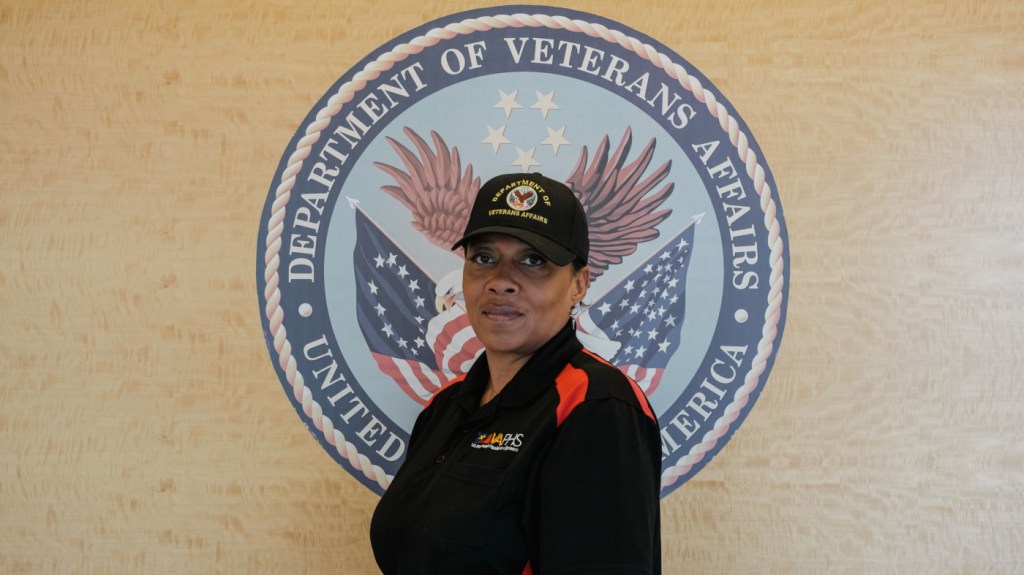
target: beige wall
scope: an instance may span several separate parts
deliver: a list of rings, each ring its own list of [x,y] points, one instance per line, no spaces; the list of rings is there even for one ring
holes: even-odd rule
[[[255,284],[256,237],[260,213],[278,161],[299,122],[332,83],[373,48],[424,22],[477,4],[351,1],[292,3],[2,2],[0,9],[0,351],[0,572],[7,573],[373,573],[366,529],[377,497],[337,466],[303,427],[278,382],[263,340]],[[788,322],[777,363],[757,405],[730,443],[698,476],[663,501],[666,573],[1008,573],[1024,571],[1024,263],[1024,3],[1015,1],[653,2],[636,9],[600,0],[565,4],[604,15],[658,39],[695,65],[733,102],[758,139],[775,176],[789,231],[792,269]]]

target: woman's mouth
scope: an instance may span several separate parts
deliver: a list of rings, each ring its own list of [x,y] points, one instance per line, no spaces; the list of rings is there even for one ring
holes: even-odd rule
[[[503,306],[495,306],[484,308],[481,312],[484,317],[490,320],[498,322],[503,322],[512,321],[523,316],[524,314],[515,308]]]

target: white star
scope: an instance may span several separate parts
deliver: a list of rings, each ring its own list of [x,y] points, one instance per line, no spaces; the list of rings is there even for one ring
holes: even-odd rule
[[[374,260],[376,264],[376,268],[382,268],[385,262],[384,258],[380,255],[378,255]]]
[[[522,172],[530,172],[532,166],[540,166],[542,164],[534,159],[535,148],[525,151],[517,147],[517,153],[518,157],[516,161],[512,162],[511,165],[516,165],[520,166]]]
[[[560,107],[553,102],[554,90],[545,95],[537,91],[535,93],[537,97],[537,102],[531,105],[531,109],[540,109],[543,117],[546,120],[549,111],[553,109],[560,109]]]
[[[670,341],[664,341],[660,343],[659,342],[658,347],[660,352],[667,352],[670,345]]]
[[[376,295],[378,290],[378,287],[374,284],[373,280],[368,283],[368,288],[369,288],[372,295]]]
[[[572,143],[564,137],[564,134],[566,127],[564,126],[558,130],[554,130],[549,127],[547,128],[548,138],[541,142],[542,145],[549,145],[552,147],[554,155],[557,155],[560,147],[564,145],[569,145]]]
[[[670,315],[669,316],[665,321],[665,324],[669,326],[675,326],[676,319],[674,316]]]
[[[488,135],[481,143],[491,145],[495,154],[497,154],[501,145],[504,144],[511,144],[510,140],[503,135],[506,128],[506,124],[497,129],[490,127],[492,126],[487,125]]]
[[[409,274],[409,273],[404,265],[403,266],[399,266],[399,270],[398,270],[397,274],[400,278],[404,278],[405,276]]]
[[[422,338],[418,337],[414,340],[414,345],[416,349],[418,349],[424,346],[425,342]]]
[[[668,259],[672,256],[671,255],[669,252],[664,252],[658,257],[663,260]]]
[[[624,289],[627,293],[631,292],[634,288],[634,281],[630,279],[624,287]]]
[[[423,298],[421,297],[416,297],[414,301],[417,308],[418,307],[424,307],[425,302]]]
[[[389,253],[389,257],[387,258],[386,262],[389,266],[398,264],[396,260],[397,256],[393,253]]]
[[[408,346],[408,342],[402,338],[399,338],[398,342],[399,347],[403,348],[407,348]]]
[[[419,289],[418,282],[418,280],[414,280],[410,281],[409,286],[410,291],[415,291]]]
[[[653,271],[653,267],[651,264],[647,264],[649,265],[646,265],[643,271],[645,275],[650,273]]]
[[[607,314],[610,310],[611,312],[611,305],[606,302],[605,302],[597,309],[603,314],[601,315]]]
[[[658,333],[656,329],[651,329],[653,330],[648,331],[648,338],[652,340],[657,338],[658,334]]]
[[[385,312],[386,310],[379,302],[375,308],[378,314],[378,316],[382,316]]]
[[[630,306],[630,313],[632,313],[634,314],[638,312],[640,307],[641,306],[633,304],[635,305]]]
[[[386,334],[389,338],[393,336],[393,332],[392,327],[388,324],[384,324],[384,326],[381,330],[382,332]]]
[[[521,109],[522,107],[516,100],[518,90],[514,91],[508,94],[501,90],[499,90],[501,98],[499,102],[492,107],[497,108],[505,109],[506,117],[510,117],[512,109]]]
[[[681,238],[679,243],[677,244],[676,248],[677,250],[681,250],[689,245],[686,241],[686,240]]]
[[[646,349],[645,347],[641,347],[637,349],[635,353],[635,357],[641,357],[646,353]]]
[[[678,278],[674,278],[668,282],[668,286],[671,288],[675,288],[677,286],[678,282]]]

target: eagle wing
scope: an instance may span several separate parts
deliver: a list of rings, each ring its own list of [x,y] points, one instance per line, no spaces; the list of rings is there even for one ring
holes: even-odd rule
[[[385,138],[405,165],[403,169],[381,162],[374,162],[375,166],[387,173],[394,179],[396,185],[386,185],[380,188],[406,206],[412,214],[412,226],[427,237],[430,242],[447,251],[461,236],[481,180],[473,175],[472,165],[462,171],[458,148],[449,148],[440,135],[434,131],[429,132],[434,149],[416,132],[407,127],[402,130],[412,143],[414,150],[389,137]]]
[[[661,185],[667,177],[671,168],[671,161],[667,161],[645,177],[656,147],[653,137],[632,163],[627,161],[632,142],[631,130],[627,128],[616,150],[609,155],[609,139],[605,135],[595,152],[593,162],[588,165],[588,149],[584,146],[573,172],[565,182],[579,197],[588,218],[591,246],[589,262],[594,279],[599,276],[611,266],[622,262],[623,258],[635,252],[639,244],[659,237],[657,226],[671,214],[671,209],[658,209],[674,190],[674,183],[670,182]]]

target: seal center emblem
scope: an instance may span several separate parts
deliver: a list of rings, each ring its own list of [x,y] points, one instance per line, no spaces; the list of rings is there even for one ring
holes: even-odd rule
[[[528,186],[519,186],[510,191],[505,198],[508,206],[517,211],[528,211],[536,205],[538,198],[537,192]]]

